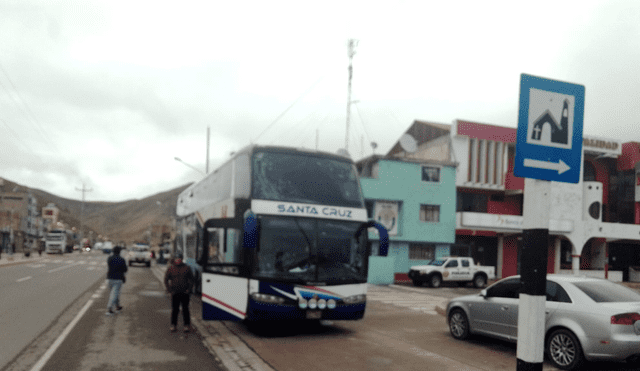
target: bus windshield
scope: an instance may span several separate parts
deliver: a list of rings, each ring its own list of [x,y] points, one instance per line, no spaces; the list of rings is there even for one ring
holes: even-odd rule
[[[270,217],[262,216],[260,220],[260,239],[257,253],[258,259],[254,271],[254,276],[282,280],[290,280],[300,282],[321,282],[325,283],[366,282],[366,267],[367,251],[364,237],[357,239],[356,234],[360,224],[356,222],[335,221],[314,219],[283,217]]]
[[[320,156],[293,154],[281,152],[263,150],[255,153],[253,159],[253,198],[258,199],[350,207],[363,207],[364,205],[354,165],[349,162]]]

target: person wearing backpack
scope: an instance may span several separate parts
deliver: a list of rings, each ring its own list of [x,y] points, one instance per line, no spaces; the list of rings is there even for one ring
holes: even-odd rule
[[[164,279],[164,283],[167,290],[171,295],[172,299],[172,304],[171,323],[170,332],[177,332],[177,323],[180,307],[182,307],[182,311],[184,328],[184,332],[188,332],[192,331],[189,309],[190,295],[195,279],[190,267],[183,263],[181,253],[177,253],[171,265],[166,271]]]

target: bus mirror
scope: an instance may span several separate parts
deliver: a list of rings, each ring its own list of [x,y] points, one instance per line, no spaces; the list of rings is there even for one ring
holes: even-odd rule
[[[255,214],[251,210],[247,210],[244,215],[244,227],[243,244],[244,248],[251,249],[255,249],[257,245],[258,241],[257,237],[258,235],[258,225],[257,220]]]
[[[386,228],[382,225],[374,221],[369,221],[367,224],[368,227],[373,227],[377,229],[379,234],[379,256],[387,256],[388,252],[389,244],[388,232]]]

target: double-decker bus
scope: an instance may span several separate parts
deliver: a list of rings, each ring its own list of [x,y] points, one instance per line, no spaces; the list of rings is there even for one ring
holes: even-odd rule
[[[193,268],[198,278],[197,291],[201,292],[204,320],[328,319],[335,320],[355,320],[363,317],[366,304],[368,261],[372,244],[368,239],[368,228],[377,228],[380,237],[378,255],[387,256],[388,234],[383,226],[368,219],[356,169],[352,159],[330,153],[271,146],[252,145],[235,154],[222,166],[185,190],[178,197],[175,249],[184,254],[184,261]]]

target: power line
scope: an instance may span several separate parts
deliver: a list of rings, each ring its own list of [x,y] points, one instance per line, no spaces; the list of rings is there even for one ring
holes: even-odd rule
[[[276,123],[294,106],[305,96],[315,88],[323,78],[322,76],[318,81],[317,81],[309,88],[304,92],[286,109],[278,116],[276,118],[272,123],[268,125],[266,129],[257,136],[254,140],[255,141],[256,141]]]
[[[23,114],[31,123],[36,125],[39,130],[40,135],[57,151],[58,149],[56,145],[49,138],[46,134],[46,132],[39,122],[38,120],[24,100],[10,77],[0,62],[0,69],[3,73],[6,79],[12,87],[15,94],[19,99],[17,99],[14,95],[10,93],[6,86],[0,80],[0,86],[6,91],[8,96],[13,100],[17,108],[21,110]]]
[[[5,120],[0,118],[0,120],[9,131],[17,140],[19,142],[24,146],[27,151],[32,153],[33,155],[37,157],[37,156],[33,150],[27,144],[23,139],[19,137],[19,136],[8,124]]]

